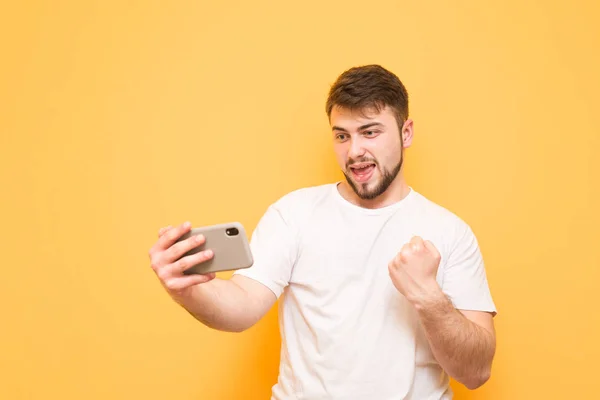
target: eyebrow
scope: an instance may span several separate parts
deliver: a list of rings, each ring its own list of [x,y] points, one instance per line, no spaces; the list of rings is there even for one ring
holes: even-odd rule
[[[359,130],[363,130],[374,126],[382,126],[384,125],[379,122],[372,122],[374,123],[369,123],[361,126],[360,125]],[[332,129],[334,131],[340,131],[347,132],[347,130],[341,127],[335,126],[333,126]]]

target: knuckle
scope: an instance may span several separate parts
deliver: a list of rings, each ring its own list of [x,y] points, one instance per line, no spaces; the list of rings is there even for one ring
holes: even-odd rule
[[[171,260],[175,260],[178,258],[179,250],[179,246],[177,245],[173,245],[165,252],[166,256],[167,259],[171,261],[168,262],[174,262]]]
[[[177,284],[176,280],[173,279],[165,281],[165,286],[169,289],[176,289],[176,284]]]
[[[160,269],[160,265],[157,259],[152,257],[150,265],[152,269],[156,271]]]
[[[164,234],[168,241],[175,241],[178,237],[178,235],[176,231],[171,231]]]
[[[196,236],[191,236],[186,240],[184,244],[182,244],[182,247],[185,247],[186,251],[194,248],[201,244],[203,241],[200,237]]]
[[[182,233],[180,230],[176,229],[170,229],[166,234],[170,240],[174,240],[178,238],[181,234]]]
[[[162,268],[164,269],[159,269],[157,272],[159,279],[166,283],[167,282],[169,277],[170,277],[170,273],[168,272],[166,268]]]
[[[202,257],[203,261],[207,261],[211,259],[213,255],[212,251],[211,250],[207,250],[203,252],[202,253]]]
[[[198,245],[196,244],[194,240],[194,236],[188,237],[187,236],[184,241],[183,236],[175,243],[174,242],[173,248],[176,248],[178,252],[187,253],[192,249]]]
[[[186,266],[186,268],[196,265],[200,263],[204,260],[202,256],[201,257],[201,252],[200,252],[189,257],[189,260]]]

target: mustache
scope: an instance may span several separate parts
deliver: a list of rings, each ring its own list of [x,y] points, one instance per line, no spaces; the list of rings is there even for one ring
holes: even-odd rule
[[[371,163],[375,164],[376,167],[378,167],[378,163],[376,159],[363,157],[364,158],[356,159],[349,159],[346,164],[346,166],[348,169],[351,165],[359,163]]]

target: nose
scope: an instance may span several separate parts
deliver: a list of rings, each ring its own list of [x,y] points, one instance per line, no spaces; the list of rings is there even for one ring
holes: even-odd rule
[[[350,144],[348,156],[351,159],[356,160],[362,158],[365,154],[365,149],[362,141],[360,136],[356,137],[352,137],[350,140]]]

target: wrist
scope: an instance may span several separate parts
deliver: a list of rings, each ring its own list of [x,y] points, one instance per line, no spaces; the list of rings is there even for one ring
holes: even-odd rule
[[[444,304],[450,302],[440,287],[435,280],[432,284],[425,288],[420,292],[418,296],[412,296],[409,300],[415,308],[419,313],[426,313],[430,310],[434,309],[439,310]]]

